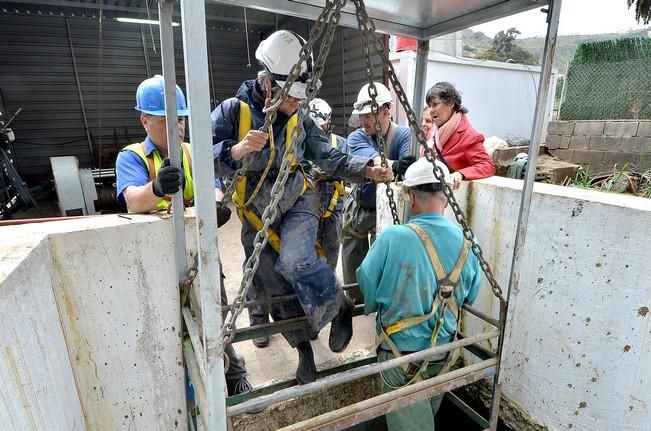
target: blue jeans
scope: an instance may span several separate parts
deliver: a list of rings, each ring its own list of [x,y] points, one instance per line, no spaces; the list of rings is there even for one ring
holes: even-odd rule
[[[284,320],[307,315],[310,328],[287,331],[283,335],[293,348],[301,342],[310,340],[314,332],[318,332],[337,315],[344,299],[343,292],[333,270],[324,258],[317,255],[315,247],[319,220],[313,205],[313,191],[308,190],[298,198],[290,209],[280,215],[271,228],[279,234],[282,243],[279,255],[268,245],[261,251],[259,267],[254,276],[252,289],[256,289],[253,295],[257,300],[296,293],[296,299],[279,303],[269,304],[270,313],[274,321]],[[243,221],[241,237],[247,259],[253,251],[253,243],[256,231],[248,222]]]

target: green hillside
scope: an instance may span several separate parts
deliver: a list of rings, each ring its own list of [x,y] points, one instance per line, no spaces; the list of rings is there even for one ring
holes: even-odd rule
[[[592,41],[609,40],[618,38],[633,37],[646,37],[651,27],[646,29],[620,33],[613,33],[586,35],[577,35],[559,36],[557,44],[554,66],[560,73],[564,74],[568,63],[572,58],[579,44],[583,42]],[[492,39],[481,32],[475,32],[469,29],[463,30],[463,38],[464,56],[473,58],[491,46]],[[525,38],[516,40],[516,44],[528,50],[541,60],[544,43],[544,38],[540,37],[534,38]]]

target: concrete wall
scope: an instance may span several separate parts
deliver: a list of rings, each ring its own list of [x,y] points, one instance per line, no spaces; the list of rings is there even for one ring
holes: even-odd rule
[[[164,221],[156,216],[130,216],[130,219],[111,216],[3,228],[0,243],[2,254],[11,256],[22,250],[22,255],[0,261],[0,317],[3,327],[11,330],[0,332],[2,355],[0,370],[4,382],[16,382],[1,387],[0,407],[0,429],[90,429],[105,430],[140,429],[145,430],[184,429],[186,421],[184,378],[181,351],[181,333],[178,291],[174,278],[171,219]]]
[[[37,239],[37,244],[32,246],[14,244],[10,246],[0,239],[0,281],[0,377],[0,430],[80,430],[86,428],[60,321],[53,292],[53,284],[47,263],[51,259],[47,245]],[[7,239],[7,228],[0,228],[0,238]]]
[[[522,137],[530,140],[541,67],[455,57],[430,51],[428,64],[425,91],[439,81],[450,81],[462,94],[463,103],[469,110],[469,118],[473,126],[486,137],[495,136],[505,139],[509,137]],[[416,66],[416,53],[411,50],[391,54],[391,60],[410,102],[413,100]],[[406,124],[405,113],[396,104],[393,114],[396,121],[401,124]],[[554,94],[551,90],[547,104],[546,118],[550,118]],[[551,89],[555,88],[556,74],[553,73]],[[547,133],[544,129],[542,137]],[[420,118],[420,112],[415,114]]]
[[[626,195],[535,183],[525,246],[520,266],[521,274],[520,285],[511,294],[503,364],[503,394],[533,420],[525,424],[521,423],[514,429],[537,429],[530,424],[541,423],[550,430],[595,431],[648,431],[651,420],[651,367],[651,273],[647,262],[651,252],[651,200]],[[522,181],[498,177],[463,184],[456,195],[495,275],[506,294],[510,272],[521,193]],[[475,307],[498,318],[499,304],[485,279]],[[476,334],[490,328],[468,314],[462,323],[466,334]],[[378,207],[387,209],[386,199],[378,194]],[[384,215],[378,219],[380,223],[391,223],[391,218]],[[487,343],[487,347],[496,348],[495,343]]]
[[[512,293],[503,367],[504,394],[552,430],[593,431],[627,430],[648,431],[651,420],[651,369],[648,365],[651,361],[651,273],[648,269],[648,257],[651,253],[651,200],[630,196],[535,183],[524,254],[520,264],[522,282]],[[522,181],[495,177],[464,185],[457,195],[464,208],[486,256],[502,286],[506,289],[511,263]],[[497,316],[498,305],[485,281],[483,289],[475,305]],[[465,323],[468,334],[482,330],[474,318],[469,317]]]
[[[651,169],[651,120],[621,120],[619,121],[555,121],[549,123],[546,144],[552,154],[560,159],[588,166],[591,173],[611,172],[615,164],[621,166],[625,163],[632,164],[641,169]]]

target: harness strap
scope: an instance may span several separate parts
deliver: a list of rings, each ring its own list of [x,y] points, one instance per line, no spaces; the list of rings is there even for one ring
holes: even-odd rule
[[[393,122],[391,122],[389,128],[387,132],[387,136],[385,140],[385,147],[390,154],[393,143],[395,137],[397,132],[397,126],[398,125]]]
[[[445,321],[445,312],[449,309],[456,319],[456,326],[458,330],[460,313],[454,292],[457,285],[463,268],[467,259],[470,243],[466,238],[463,243],[462,248],[452,271],[448,274],[444,269],[436,248],[424,229],[416,224],[410,223],[406,225],[416,233],[425,248],[437,279],[438,289],[434,298],[431,311],[424,315],[405,318],[386,327],[380,326],[378,345],[386,341],[395,357],[400,357],[401,353],[392,339],[391,335],[403,330],[419,325],[430,320],[440,310],[439,317],[432,332],[431,347],[436,345],[439,333]],[[413,376],[408,384],[421,380],[422,374],[427,368],[430,361],[428,359],[423,361],[419,368],[414,364],[405,364],[401,366],[405,374]],[[448,355],[441,372],[447,371],[451,363],[452,355]],[[456,330],[454,336],[456,337]]]
[[[261,188],[272,166],[275,159],[275,153],[274,132],[271,125],[269,131],[270,153],[269,159],[265,168],[255,188],[247,200],[246,196],[248,177],[243,174],[235,185],[235,189],[233,195],[233,201],[236,207],[236,211],[240,220],[246,219],[256,231],[262,230],[264,224],[258,215],[248,207]],[[240,101],[240,109],[238,129],[238,142],[244,139],[253,126],[251,108],[246,102]],[[293,135],[297,133],[298,119],[298,115],[294,114],[290,118],[287,124],[285,140],[285,149],[289,148]],[[268,232],[268,243],[273,248],[276,253],[280,253],[281,244],[280,235],[269,227]],[[296,155],[287,151],[285,157],[290,159],[293,171],[298,168],[303,171],[303,167],[297,161]],[[301,195],[308,189],[307,175],[303,172],[304,184]],[[321,256],[325,255],[320,247],[317,243],[317,253]]]

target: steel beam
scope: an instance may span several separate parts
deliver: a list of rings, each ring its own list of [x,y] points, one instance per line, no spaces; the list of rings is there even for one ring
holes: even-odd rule
[[[429,48],[430,40],[419,40],[418,42],[414,89],[412,101],[412,106],[413,110],[416,115],[421,115],[424,105],[425,91],[426,93],[425,84],[426,84]],[[420,144],[415,134],[411,134],[410,154],[418,157]]]
[[[208,430],[226,431],[226,389],[222,354],[223,348],[222,317],[220,309],[221,279],[215,197],[215,183],[212,150],[212,135],[210,115],[210,107],[207,40],[205,13],[205,5],[203,1],[181,0],[181,10],[185,71],[190,118],[190,139],[192,143],[193,179],[195,187],[194,198],[196,209],[198,269],[199,288],[205,368],[204,373],[208,409],[201,412],[208,417]]]

